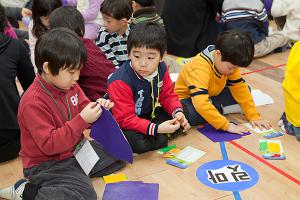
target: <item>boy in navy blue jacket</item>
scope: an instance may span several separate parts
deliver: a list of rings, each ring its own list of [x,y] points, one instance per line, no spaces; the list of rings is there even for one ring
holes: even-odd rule
[[[110,99],[116,104],[112,110],[114,116],[119,124],[132,148],[134,153],[141,153],[166,147],[168,143],[167,133],[173,133],[182,126],[185,132],[191,127],[183,114],[182,106],[177,96],[174,92],[174,87],[165,64],[161,62],[166,49],[166,38],[164,30],[157,24],[150,22],[136,24],[128,38],[127,46],[130,60],[124,63],[108,80],[108,91]]]

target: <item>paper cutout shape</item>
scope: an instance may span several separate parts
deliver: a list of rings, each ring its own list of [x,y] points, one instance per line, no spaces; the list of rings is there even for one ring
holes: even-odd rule
[[[103,200],[121,200],[119,199],[126,200],[158,200],[159,185],[156,183],[145,183],[137,181],[126,181],[124,182],[123,182],[107,184],[103,195]]]
[[[274,130],[273,128],[260,130],[258,127],[252,128],[251,124],[249,123],[245,123],[242,125],[246,126],[249,130],[262,136],[266,138],[272,138],[284,135],[284,133],[279,131]]]
[[[119,126],[109,111],[102,107],[102,113],[98,120],[93,124],[90,132],[90,136],[97,141],[102,144],[107,153],[112,156],[116,158],[116,159],[125,160],[131,163],[133,162],[133,153],[130,145],[128,142]]]
[[[182,150],[173,158],[168,159],[167,158],[166,163],[183,169],[186,168],[199,159],[203,156],[206,152],[200,150],[189,146],[187,146]]]
[[[120,173],[118,174],[113,174],[105,176],[103,176],[103,179],[106,184],[110,183],[114,183],[118,182],[125,181],[127,180],[127,176],[124,174]]]
[[[286,157],[284,153],[283,147],[280,140],[261,140],[260,138],[259,143],[259,148],[263,158],[268,159],[279,160],[286,159]]]
[[[215,128],[208,124],[206,124],[202,127],[197,129],[197,130],[208,138],[212,141],[215,142],[230,141],[238,139],[242,137],[242,136],[246,136],[252,134],[249,132],[245,133],[242,135],[231,133],[228,132],[223,130],[216,130]]]

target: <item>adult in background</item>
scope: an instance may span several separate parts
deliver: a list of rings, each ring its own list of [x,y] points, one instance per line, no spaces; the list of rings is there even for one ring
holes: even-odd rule
[[[21,41],[11,38],[3,33],[6,26],[8,22],[5,13],[4,7],[0,4],[0,61],[1,65],[0,70],[0,140],[0,162],[7,161],[17,157],[19,153],[20,149],[20,130],[18,125],[17,116],[18,107],[20,99],[16,84],[16,78],[17,76],[24,90],[28,88],[32,82],[35,76],[32,65],[30,61],[30,58],[25,47]]]
[[[216,38],[218,33],[217,27],[217,23],[215,21],[216,14],[217,12],[221,13],[222,8],[223,0],[165,0],[163,9],[162,13],[162,17],[164,21],[165,27],[167,34],[167,47],[168,53],[178,56],[185,57],[190,57],[194,56],[198,53],[206,48],[210,44],[214,44]]]

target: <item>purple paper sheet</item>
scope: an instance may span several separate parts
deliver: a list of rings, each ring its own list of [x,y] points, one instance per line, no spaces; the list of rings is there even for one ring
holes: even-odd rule
[[[93,124],[90,132],[90,136],[97,141],[102,144],[104,148],[110,155],[116,157],[114,158],[126,161],[125,160],[131,163],[133,162],[133,153],[130,145],[123,134],[122,130],[120,128],[115,120],[109,111],[102,107],[102,113],[99,119]]]
[[[107,184],[102,198],[104,200],[158,200],[159,186],[157,183],[144,183],[139,181],[135,181],[131,182],[130,181],[126,181],[126,182],[115,183]]]
[[[208,124],[205,124],[204,127],[198,128],[197,130],[211,140],[211,141],[216,142],[229,141],[238,139],[244,136],[252,134],[249,132],[245,133],[242,135],[231,133],[228,132],[223,130],[216,130],[215,128]]]

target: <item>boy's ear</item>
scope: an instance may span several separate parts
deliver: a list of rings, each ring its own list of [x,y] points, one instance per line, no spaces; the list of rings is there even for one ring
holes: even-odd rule
[[[163,61],[167,54],[167,51],[165,51],[162,56],[161,59],[161,61]]]
[[[128,23],[131,23],[131,17],[130,19],[124,18],[123,19],[122,17],[121,22],[123,26],[127,26]]]
[[[44,62],[43,65],[43,72],[47,74],[50,74],[51,73],[49,69],[49,63],[48,62]]]
[[[132,5],[133,11],[136,11],[138,5],[137,5],[136,1],[132,1]]]
[[[220,58],[221,61],[222,59],[222,54],[220,50],[216,50],[215,53],[218,58]]]

